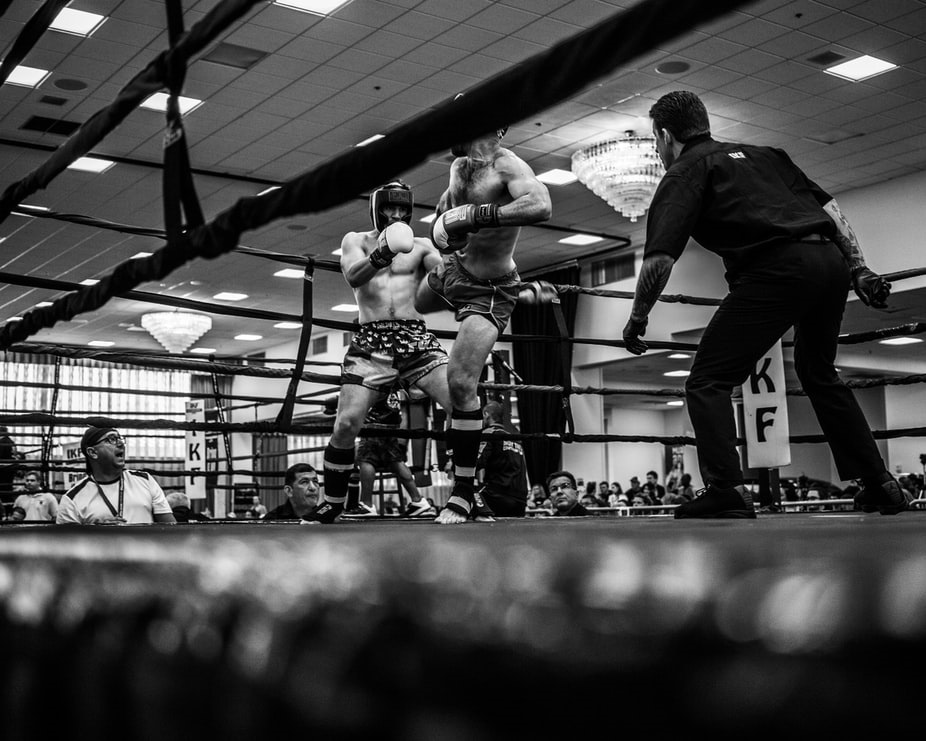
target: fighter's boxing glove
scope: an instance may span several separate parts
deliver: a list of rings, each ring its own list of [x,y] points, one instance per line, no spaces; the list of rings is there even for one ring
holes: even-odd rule
[[[528,305],[537,305],[550,304],[558,299],[558,294],[556,289],[551,282],[543,280],[536,280],[521,285],[518,298],[518,303]]]
[[[377,241],[378,246],[369,256],[370,263],[378,270],[389,266],[397,254],[410,252],[414,246],[414,234],[410,226],[403,222],[393,222],[380,233]]]
[[[476,232],[485,227],[495,227],[499,226],[497,211],[499,207],[495,204],[485,204],[478,206],[470,203],[447,210],[440,215],[431,223],[430,234],[431,241],[440,252],[449,253],[457,251],[465,247],[468,242],[468,234]]]

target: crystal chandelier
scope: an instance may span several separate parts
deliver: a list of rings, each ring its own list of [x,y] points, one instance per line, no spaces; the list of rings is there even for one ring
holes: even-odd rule
[[[176,311],[144,314],[141,318],[141,325],[163,346],[171,353],[182,353],[204,334],[211,329],[212,325],[211,317],[201,314]]]
[[[660,179],[665,171],[654,145],[654,137],[637,136],[628,130],[622,137],[599,142],[577,151],[572,155],[571,168],[578,180],[633,223],[646,212]]]

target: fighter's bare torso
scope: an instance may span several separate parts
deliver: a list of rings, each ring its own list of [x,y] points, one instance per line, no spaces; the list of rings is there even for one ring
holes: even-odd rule
[[[499,148],[493,159],[485,160],[474,156],[458,157],[451,166],[449,185],[441,210],[469,203],[479,204],[492,203],[502,206],[512,202],[507,185],[517,158],[507,149]],[[480,278],[494,278],[508,273],[515,269],[514,254],[520,230],[518,226],[485,229],[470,235],[467,247],[458,253],[460,261],[469,272]]]
[[[415,292],[430,263],[436,264],[440,259],[439,255],[427,239],[415,237],[413,251],[396,255],[389,267],[376,273],[368,282],[353,288],[356,301],[359,307],[359,319],[361,323],[388,320],[423,320],[422,316],[414,307]],[[377,248],[378,231],[366,232],[352,232],[345,236],[345,248],[362,250],[365,259]]]

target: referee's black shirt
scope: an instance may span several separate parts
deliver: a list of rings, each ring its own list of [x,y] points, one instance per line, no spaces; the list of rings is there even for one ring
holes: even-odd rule
[[[774,243],[798,241],[820,235],[830,238],[835,232],[835,225],[822,207],[833,198],[804,174],[783,150],[770,147],[718,142],[706,134],[690,140],[668,170],[656,190],[647,218],[647,236],[644,255],[662,251],[677,259],[684,250],[690,236],[706,249],[722,257],[730,280],[756,255],[764,253]]]

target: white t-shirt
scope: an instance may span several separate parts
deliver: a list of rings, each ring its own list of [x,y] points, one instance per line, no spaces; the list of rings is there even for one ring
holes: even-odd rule
[[[50,521],[55,519],[58,507],[58,502],[54,495],[48,492],[36,492],[32,493],[21,494],[17,497],[13,505],[13,509],[20,508],[25,512],[25,520],[39,520]]]
[[[82,479],[64,494],[59,504],[56,524],[90,524],[111,521],[117,518],[112,509],[119,510],[120,486],[122,489],[122,517],[128,524],[153,524],[155,514],[171,514],[171,509],[159,484],[146,472],[125,469],[119,479],[107,483],[97,482],[88,476]]]

